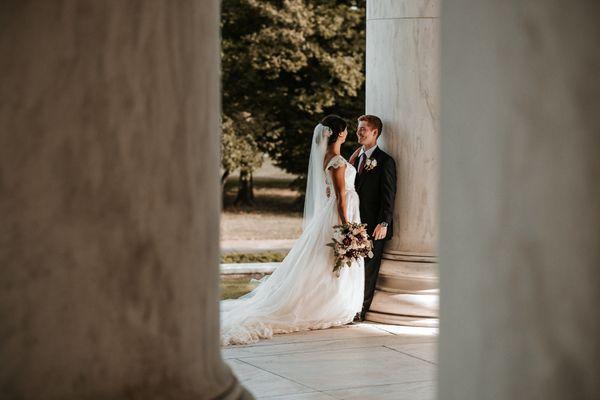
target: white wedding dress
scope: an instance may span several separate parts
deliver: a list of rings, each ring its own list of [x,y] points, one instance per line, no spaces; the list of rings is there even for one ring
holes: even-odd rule
[[[350,267],[343,267],[340,276],[336,277],[333,272],[334,260],[332,248],[327,246],[333,235],[333,226],[338,224],[337,199],[333,196],[309,204],[314,210],[305,209],[305,224],[303,232],[279,267],[253,291],[238,299],[221,301],[221,345],[254,343],[260,339],[271,338],[273,334],[286,333],[305,330],[322,329],[349,323],[361,309],[364,295],[364,267],[362,258]],[[322,182],[312,182],[322,186],[321,198],[327,184],[334,195],[330,169],[346,165],[345,176],[347,215],[350,222],[360,222],[359,199],[354,187],[356,169],[339,155],[334,156],[323,171],[323,158],[317,159],[325,153],[321,134],[316,128],[310,162],[314,172],[317,165],[323,173]],[[315,145],[321,149],[315,152]],[[307,188],[307,202],[310,185]],[[309,180],[311,175],[309,165]],[[307,221],[307,211],[310,215]]]

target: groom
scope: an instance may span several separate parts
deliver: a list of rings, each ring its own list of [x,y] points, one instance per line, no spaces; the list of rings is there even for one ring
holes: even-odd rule
[[[393,234],[393,214],[396,189],[396,167],[394,159],[377,146],[377,140],[381,136],[383,127],[381,119],[373,115],[364,115],[358,118],[358,127],[357,131],[358,141],[362,146],[354,152],[349,161],[357,169],[357,176],[355,180],[355,188],[359,196],[361,221],[367,224],[367,230],[373,241],[373,258],[365,258],[365,292],[362,310],[356,319],[363,321],[373,299],[385,241],[390,239]]]

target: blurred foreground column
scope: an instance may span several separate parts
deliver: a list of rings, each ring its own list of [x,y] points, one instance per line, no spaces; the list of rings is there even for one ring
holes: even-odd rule
[[[218,326],[218,232],[219,204],[218,159],[219,138],[218,1],[106,1],[5,1],[0,10],[0,135],[0,204],[2,227],[0,250],[0,399],[240,399],[244,393],[220,357]]]
[[[438,152],[439,30],[439,1],[369,0],[367,4],[366,113],[378,115],[383,121],[384,127],[379,145],[395,159],[397,167],[397,191],[394,216],[394,236],[385,246],[375,297],[366,319],[376,322],[425,326],[437,325],[437,311],[438,289],[436,248],[437,242],[437,220]]]
[[[538,2],[479,0],[443,1],[442,63],[441,296],[439,398],[445,400],[530,399],[560,400],[565,399],[600,399],[600,320],[597,309],[600,302],[600,86],[599,5],[598,1]]]

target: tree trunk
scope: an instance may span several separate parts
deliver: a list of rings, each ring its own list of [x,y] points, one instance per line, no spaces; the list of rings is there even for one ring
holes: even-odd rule
[[[241,205],[244,206],[254,206],[253,180],[252,171],[241,169],[240,174],[238,193],[236,199],[234,203],[237,206]]]
[[[221,192],[221,199],[223,208],[225,206],[226,196],[226,191],[225,189],[227,180],[230,175],[230,170],[225,170],[221,176],[220,182]]]
[[[230,174],[230,170],[225,170],[221,177],[221,185],[223,189],[224,187],[226,182]]]

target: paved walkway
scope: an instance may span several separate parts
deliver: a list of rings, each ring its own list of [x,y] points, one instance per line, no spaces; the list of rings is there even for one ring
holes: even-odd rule
[[[380,399],[385,400],[434,400],[435,394],[436,351],[437,330],[433,328],[420,328],[393,326],[369,323],[362,323],[337,328],[284,335],[276,335],[273,339],[248,346],[229,346],[222,350],[224,358],[247,389],[251,391],[257,399],[284,400]]]
[[[220,245],[222,254],[237,253],[257,252],[264,251],[271,251],[275,252],[279,251],[286,252],[290,250],[296,239],[272,239],[268,240],[221,240]]]

